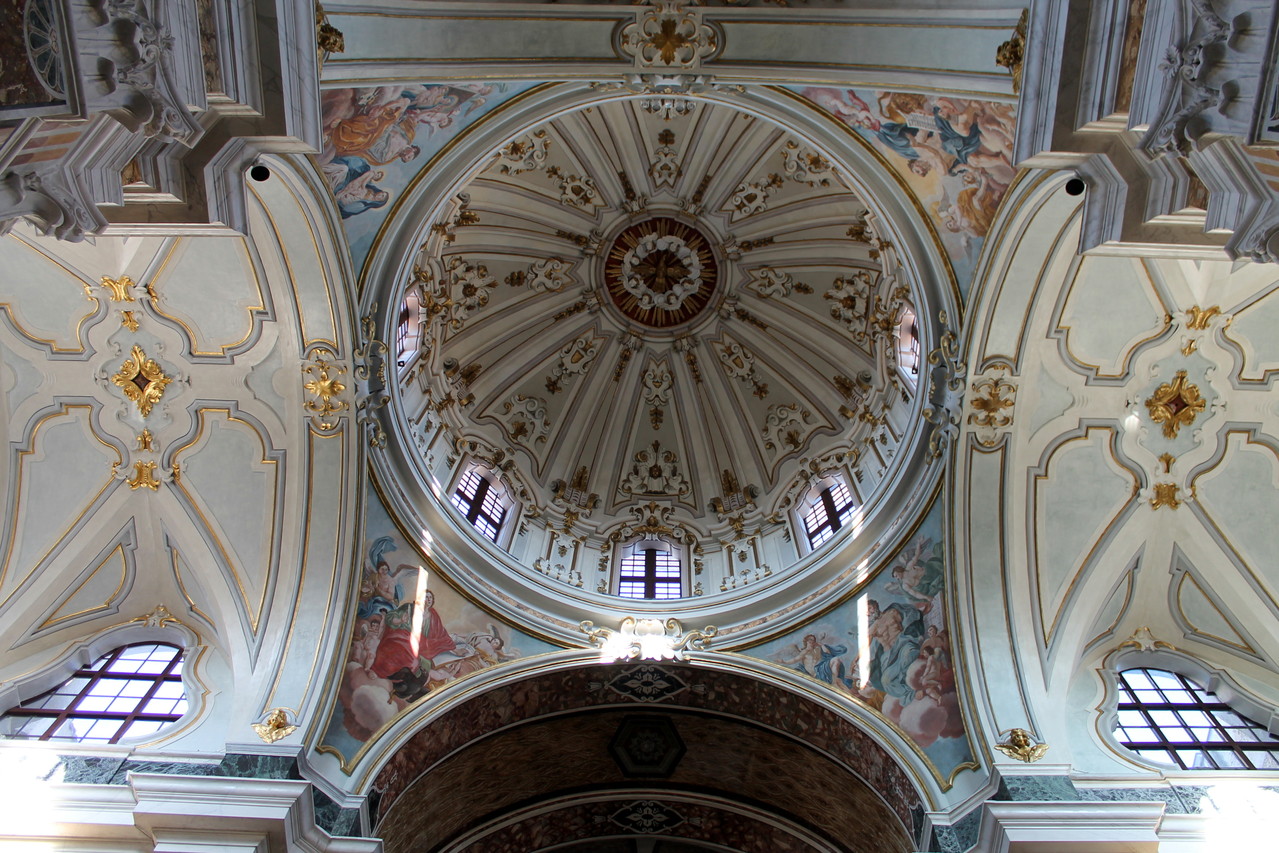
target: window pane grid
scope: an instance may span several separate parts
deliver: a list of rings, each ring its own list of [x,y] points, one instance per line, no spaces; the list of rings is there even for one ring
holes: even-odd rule
[[[492,541],[496,542],[507,511],[497,494],[491,487],[489,481],[473,468],[461,478],[455,491],[451,498],[451,502],[480,533]]]
[[[182,649],[171,645],[147,643],[116,649],[73,674],[66,682],[8,711],[4,716],[13,720],[9,736],[45,740],[93,741],[115,743],[127,735],[149,734],[178,719],[186,712],[187,704],[181,682]],[[163,698],[154,698],[163,689]]]
[[[1187,769],[1261,769],[1278,766],[1279,740],[1260,726],[1234,712],[1214,696],[1179,674],[1151,669],[1131,669],[1119,673],[1120,700],[1115,734],[1121,744],[1150,760]]]
[[[673,554],[660,552],[656,549],[644,549],[627,555],[623,558],[619,575],[619,595],[624,597],[668,600],[681,598],[682,579],[680,562]]]
[[[806,532],[808,536],[811,548],[815,548],[830,540],[851,518],[854,505],[852,496],[846,484],[840,480],[822,490],[804,518]]]

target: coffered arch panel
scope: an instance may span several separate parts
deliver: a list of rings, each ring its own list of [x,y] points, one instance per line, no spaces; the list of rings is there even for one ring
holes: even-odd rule
[[[1066,708],[1092,689],[1093,665],[1124,643],[1164,643],[1264,682],[1275,673],[1275,581],[1261,556],[1278,548],[1271,505],[1279,476],[1273,444],[1279,415],[1267,393],[1265,345],[1250,343],[1260,327],[1254,321],[1235,331],[1236,317],[1255,309],[1263,318],[1279,269],[1255,265],[1149,257],[1140,260],[1076,254],[1078,203],[1064,192],[1065,177],[1030,174],[1011,192],[1002,214],[1002,238],[984,258],[968,328],[969,383],[956,481],[971,497],[959,505],[960,562],[975,670],[991,675],[979,689],[991,696],[989,729],[1028,728],[1053,745],[1055,758],[1100,770],[1114,760]]]

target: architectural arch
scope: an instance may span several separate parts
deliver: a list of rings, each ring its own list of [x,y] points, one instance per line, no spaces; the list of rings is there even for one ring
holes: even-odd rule
[[[460,693],[429,714],[412,715],[397,727],[396,746],[382,749],[369,782],[370,819],[390,850],[464,849],[489,832],[508,831],[512,822],[499,818],[517,805],[527,810],[517,821],[539,822],[556,809],[528,804],[572,794],[563,808],[600,810],[599,803],[665,802],[661,791],[673,792],[669,807],[679,812],[681,802],[792,828],[797,838],[809,831],[832,850],[909,850],[923,830],[923,816],[933,796],[892,738],[849,709],[794,686],[785,686],[735,663],[716,665],[712,655],[687,663],[636,660],[607,664],[564,661],[556,667],[542,666]],[[824,799],[835,787],[856,798],[857,807],[835,807]],[[466,793],[473,781],[474,799]]]

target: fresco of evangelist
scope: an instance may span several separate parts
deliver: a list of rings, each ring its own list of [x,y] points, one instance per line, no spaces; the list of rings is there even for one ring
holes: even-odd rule
[[[373,734],[410,706],[458,678],[520,657],[555,650],[552,646],[511,628],[469,602],[439,577],[421,567],[421,556],[405,541],[374,492],[369,491],[364,556],[355,624],[336,703],[323,743],[338,750],[348,761]]]
[[[939,500],[914,535],[859,594],[827,614],[797,630],[745,653],[780,664],[820,681],[880,712],[920,747],[945,780],[963,765],[974,760],[961,713],[945,612],[945,574]]]
[[[1015,127],[1015,107],[1011,104],[910,93],[864,92],[826,87],[807,87],[796,90],[868,140],[904,178],[934,222],[953,264],[960,288],[966,295],[982,244],[1000,203],[1017,173],[1011,159]]]
[[[473,83],[442,85],[419,84],[333,89],[322,91],[323,145],[317,161],[333,193],[346,229],[357,269],[362,265],[377,232],[396,199],[438,151],[491,108],[535,84]]]

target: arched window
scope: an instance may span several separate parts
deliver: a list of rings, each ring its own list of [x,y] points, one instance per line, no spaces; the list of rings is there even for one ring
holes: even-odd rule
[[[422,300],[419,289],[415,286],[407,292],[397,317],[395,336],[397,366],[403,368],[415,357],[420,347],[421,339],[421,328],[418,319]]]
[[[1147,667],[1125,669],[1115,674],[1119,695],[1114,736],[1121,745],[1150,761],[1187,770],[1210,769],[1279,769],[1279,739],[1185,676],[1174,672]]]
[[[623,548],[618,573],[618,594],[623,597],[660,600],[676,599],[682,597],[683,581],[680,556],[668,541],[657,538],[644,538]]]
[[[62,684],[7,711],[0,719],[0,732],[11,738],[115,744],[122,739],[149,735],[178,720],[186,713],[188,704],[182,679],[183,650],[176,646],[160,643],[140,643],[117,648],[99,658],[90,665],[77,670]]]
[[[896,330],[898,364],[911,380],[913,385],[919,371],[921,356],[917,320],[917,316],[913,308],[908,307],[903,311]]]
[[[829,540],[844,526],[850,521],[855,505],[853,497],[846,483],[841,478],[828,478],[808,493],[807,505],[802,512],[803,524],[810,548],[815,549]]]
[[[482,535],[494,542],[498,542],[509,507],[504,488],[495,476],[487,476],[479,467],[471,467],[458,481],[451,499],[453,505]]]

